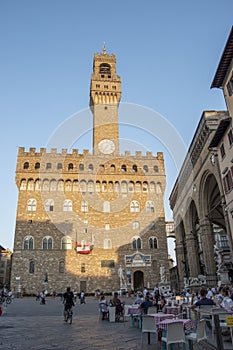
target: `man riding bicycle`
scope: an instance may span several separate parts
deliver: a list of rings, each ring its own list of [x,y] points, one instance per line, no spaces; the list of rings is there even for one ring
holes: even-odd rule
[[[64,321],[68,320],[67,319],[67,311],[68,309],[72,310],[72,308],[75,304],[74,303],[74,295],[72,291],[71,292],[70,287],[67,287],[67,291],[65,292],[63,296],[64,312]]]

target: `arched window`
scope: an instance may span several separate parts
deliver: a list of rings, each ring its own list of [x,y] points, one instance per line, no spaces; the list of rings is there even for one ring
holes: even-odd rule
[[[73,163],[69,163],[68,166],[68,170],[73,170]]]
[[[63,260],[62,260],[60,261],[59,262],[59,273],[64,273],[65,268],[65,264]]]
[[[68,236],[66,236],[62,238],[61,243],[61,249],[64,250],[68,250],[72,249],[72,239]]]
[[[107,192],[107,183],[108,182],[104,181],[102,183],[102,192]]]
[[[90,193],[93,193],[94,191],[94,185],[93,181],[88,181],[87,187],[87,191]]]
[[[65,183],[65,191],[71,191],[72,185],[71,180],[66,180]]]
[[[117,180],[117,182],[115,182],[114,187],[114,192],[117,192],[117,194],[120,190],[120,184]]]
[[[25,170],[29,168],[29,162],[25,162],[23,166],[23,170],[24,168]]]
[[[63,180],[59,180],[58,183],[58,191],[64,191],[64,181]]]
[[[79,184],[78,180],[74,180],[73,183],[73,191],[79,191]]]
[[[26,190],[27,186],[27,184],[26,179],[22,179],[21,182],[20,186],[20,190]]]
[[[32,236],[27,236],[24,238],[23,245],[23,249],[26,250],[33,250],[34,248],[34,240]]]
[[[121,184],[121,193],[127,193],[127,182],[126,181],[122,181]]]
[[[53,242],[52,237],[46,236],[48,237],[44,237],[42,242],[42,246],[43,250],[52,250],[53,246]]]
[[[62,170],[62,163],[58,163],[57,166],[57,170]]]
[[[133,237],[132,242],[132,248],[135,250],[141,249],[142,248],[141,239],[140,237],[136,236],[137,237]]]
[[[29,179],[28,182],[28,184],[27,189],[30,190],[34,190],[34,180],[33,179]]]
[[[36,199],[29,199],[27,203],[27,210],[30,211],[36,211],[36,203],[37,205]]]
[[[154,213],[155,210],[154,203],[153,201],[147,201],[146,204],[146,213]]]
[[[84,201],[82,201],[81,206],[81,211],[84,212],[88,212],[88,203]]]
[[[55,179],[52,179],[50,182],[50,191],[56,191],[57,187],[57,183]]]
[[[142,188],[143,192],[148,192],[148,184],[145,180],[145,182],[143,182],[143,184]]]
[[[42,186],[43,191],[48,191],[49,189],[49,180],[48,179],[44,179],[43,182],[43,188]]]
[[[110,202],[108,201],[104,201],[103,204],[103,212],[106,212],[104,213],[109,212],[110,212]]]
[[[139,222],[136,221],[132,223],[132,226],[133,230],[136,230],[140,228],[140,226]]]
[[[146,174],[148,171],[148,166],[146,165],[143,166],[143,170]]]
[[[84,164],[80,163],[79,165],[79,169],[80,171],[84,171]]]
[[[96,192],[100,192],[100,181],[96,181]]]
[[[35,264],[33,260],[30,260],[29,265],[29,273],[33,274],[34,272]]]
[[[112,249],[112,243],[111,239],[106,238],[108,239],[104,239],[104,249]]]
[[[153,192],[154,194],[155,190],[155,183],[154,182],[150,182],[149,189],[150,187],[150,192]]]
[[[135,185],[135,192],[140,193],[141,191],[141,182],[137,181]]]
[[[159,195],[163,194],[162,193],[162,186],[160,182],[159,181],[156,185],[156,193]]]
[[[158,247],[158,242],[156,237],[150,237],[148,242],[149,244],[149,249],[157,249]]]
[[[140,212],[140,205],[138,201],[131,201],[130,206],[130,212]]]
[[[35,169],[40,169],[40,164],[41,163],[37,162],[35,164]]]
[[[154,172],[156,172],[156,174],[159,170],[158,166],[156,164],[154,167]]]
[[[36,179],[35,184],[35,191],[40,191],[41,189],[41,180],[40,179]]]
[[[137,165],[133,165],[132,170],[135,174],[137,171]]]
[[[93,172],[93,164],[89,164],[88,166],[88,170],[89,172]]]
[[[134,185],[133,181],[130,181],[128,185],[128,192],[133,193],[134,191]]]
[[[70,212],[72,211],[72,201],[70,200],[65,200],[63,204],[63,211]]]
[[[54,200],[52,199],[47,199],[45,202],[45,211],[50,212],[54,210]]]
[[[113,192],[113,182],[111,181],[109,181],[108,186],[108,192]]]
[[[86,192],[86,186],[87,188],[86,184],[86,181],[85,180],[81,180],[80,183],[80,191],[84,193]]]
[[[46,164],[46,170],[51,169],[52,168],[52,164],[49,162],[47,163]]]
[[[127,169],[126,165],[122,165],[121,167],[121,171],[124,172],[128,171],[127,170]]]
[[[115,172],[115,165],[113,164],[111,164],[110,169],[111,172]]]

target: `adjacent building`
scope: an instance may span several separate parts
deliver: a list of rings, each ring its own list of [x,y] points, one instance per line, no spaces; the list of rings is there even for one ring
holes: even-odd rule
[[[11,265],[11,258],[12,252],[11,250],[0,245],[0,289],[4,287],[8,288],[10,287],[10,283]]]
[[[232,29],[211,87],[223,88],[228,111],[204,111],[202,115],[183,164],[170,196],[170,204],[173,211],[175,226],[177,265],[179,284],[179,288],[191,286],[199,286],[203,284],[211,286],[233,282],[233,269],[232,260],[233,254],[232,217],[233,207],[232,203],[233,173],[232,164],[233,160],[232,143],[232,117],[233,95],[232,85],[233,69],[233,35]]]

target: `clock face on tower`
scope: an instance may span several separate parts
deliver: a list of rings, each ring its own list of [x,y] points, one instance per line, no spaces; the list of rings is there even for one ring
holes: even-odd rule
[[[115,149],[115,145],[113,141],[107,139],[103,139],[105,140],[100,141],[98,145],[98,148],[101,153],[105,154],[109,154],[113,153]]]

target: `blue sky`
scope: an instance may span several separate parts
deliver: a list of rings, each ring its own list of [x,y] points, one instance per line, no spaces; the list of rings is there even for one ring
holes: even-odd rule
[[[18,146],[44,148],[56,129],[72,115],[87,108],[89,104],[89,91],[94,52],[101,52],[103,41],[109,53],[115,53],[117,57],[117,73],[121,76],[122,86],[122,102],[143,106],[147,109],[156,111],[172,125],[188,148],[203,110],[222,110],[226,109],[221,90],[216,89],[210,90],[210,86],[232,25],[233,0],[198,0],[194,1],[152,0],[145,1],[131,0],[106,1],[50,0],[31,1],[27,0],[0,0],[0,42],[1,46],[0,65],[0,86],[1,144],[0,191],[1,195],[0,208],[0,245],[13,249],[13,244],[17,202],[17,189],[15,183],[15,170]],[[136,149],[141,145],[143,149],[154,151],[164,151],[167,176],[167,186],[165,207],[167,219],[171,218],[168,202],[168,198],[178,172],[177,165],[164,144],[160,146],[154,136],[148,137],[143,130],[132,128],[130,133],[127,126],[121,125],[121,136],[126,139],[129,133],[132,141],[135,137]],[[81,151],[92,146],[91,131],[74,145]]]

